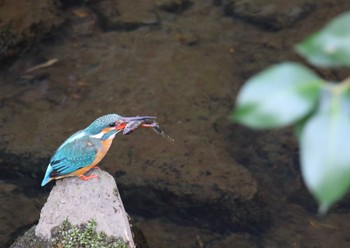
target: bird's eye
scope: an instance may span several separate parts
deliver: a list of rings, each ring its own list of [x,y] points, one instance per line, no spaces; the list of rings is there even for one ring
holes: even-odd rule
[[[115,127],[116,125],[116,123],[113,123],[109,124],[109,127]]]

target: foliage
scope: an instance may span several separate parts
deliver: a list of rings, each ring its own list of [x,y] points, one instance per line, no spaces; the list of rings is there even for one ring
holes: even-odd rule
[[[325,28],[311,36],[303,42],[297,45],[296,46],[296,51],[307,59],[309,63],[310,63],[316,66],[329,67],[335,67],[350,66],[350,44],[350,31],[349,33],[350,16],[349,12],[348,12],[341,15],[333,20],[327,24]]]
[[[302,118],[314,108],[317,102],[317,97],[322,85],[322,80],[311,71],[296,63],[287,62],[272,67],[252,77],[243,87],[237,99],[237,108],[234,114],[234,118],[244,124],[253,128],[272,128],[286,126]],[[293,108],[289,108],[292,104]]]
[[[121,240],[110,237],[103,233],[96,233],[96,222],[93,220],[88,221],[85,225],[80,226],[80,227],[72,225],[67,219],[58,228],[55,236],[52,240],[53,247],[76,248],[76,247],[93,248],[97,248],[101,247],[110,248],[128,248],[127,244]]]
[[[325,213],[331,205],[343,197],[350,187],[350,78],[341,82],[333,83],[321,78],[305,66],[292,62],[285,62],[273,66],[257,74],[247,81],[238,94],[236,108],[231,117],[235,121],[252,128],[259,129],[279,128],[294,124],[299,137],[302,174],[308,188],[320,204],[319,212]],[[317,67],[343,67],[350,66],[350,11],[334,19],[321,30],[312,35],[296,46],[295,50],[311,64]]]

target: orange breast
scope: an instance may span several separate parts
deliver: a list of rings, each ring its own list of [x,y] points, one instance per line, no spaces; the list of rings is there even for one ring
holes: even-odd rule
[[[113,139],[106,139],[108,140],[101,141],[102,148],[100,150],[99,148],[95,159],[92,163],[92,167],[99,163],[101,161],[108,151],[112,143]]]
[[[83,174],[98,164],[104,157],[108,151],[112,143],[113,139],[108,139],[104,141],[101,141],[101,147],[98,151],[94,160],[90,165],[73,172],[69,175],[65,175],[68,176],[79,176]]]

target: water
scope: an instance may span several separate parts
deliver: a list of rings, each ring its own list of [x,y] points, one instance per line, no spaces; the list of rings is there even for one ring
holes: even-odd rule
[[[37,42],[17,59],[0,68],[1,93],[0,132],[1,137],[0,220],[0,247],[9,244],[18,233],[36,221],[52,185],[42,189],[39,185],[50,157],[55,150],[69,135],[82,128],[101,115],[115,113],[127,116],[142,115],[156,115],[161,126],[175,139],[174,145],[149,130],[139,130],[128,137],[118,136],[100,166],[116,177],[127,210],[136,223],[143,231],[151,247],[318,247],[349,247],[348,224],[344,221],[349,216],[346,199],[326,216],[321,218],[316,215],[316,204],[306,190],[300,177],[297,143],[291,130],[258,133],[230,123],[227,118],[233,107],[238,88],[249,76],[275,62],[296,59],[290,47],[312,30],[323,25],[324,21],[345,9],[347,1],[325,8],[331,1],[319,1],[313,13],[277,33],[224,15],[222,6],[216,6],[207,1],[198,1],[179,14],[156,9],[160,22],[149,14],[154,5],[144,3],[137,7],[119,6],[122,16],[119,22],[126,23],[128,19],[137,24],[107,27],[97,21],[102,15],[114,15],[107,11],[111,6],[76,7],[62,10],[68,23],[42,42]],[[57,59],[57,63],[28,72],[33,67],[53,60]],[[300,0],[294,6],[303,6]]]

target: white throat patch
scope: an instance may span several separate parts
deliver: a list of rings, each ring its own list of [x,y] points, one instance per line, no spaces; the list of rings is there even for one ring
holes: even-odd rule
[[[91,138],[101,139],[102,137],[105,133],[101,132],[99,133],[94,135],[90,135]]]

